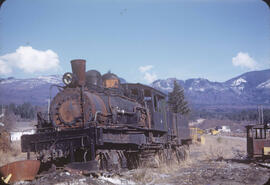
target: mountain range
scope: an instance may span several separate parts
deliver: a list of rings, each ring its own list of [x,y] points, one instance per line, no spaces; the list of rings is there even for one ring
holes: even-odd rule
[[[11,77],[4,79],[0,79],[0,104],[8,104],[10,103],[21,104],[25,102],[29,102],[35,105],[43,105],[47,103],[51,93],[52,98],[56,93],[58,88],[54,87],[50,88],[52,84],[58,85],[62,85],[62,77],[59,75],[51,75],[49,76],[42,76],[35,78],[22,79],[18,79]]]
[[[181,86],[184,89],[185,95],[188,100],[192,104],[196,106],[249,106],[266,105],[270,105],[270,69],[266,69],[268,70],[254,71],[245,73],[229,80],[224,82],[213,82],[206,79],[198,78],[185,80],[179,80],[175,78],[161,79],[154,81],[151,85],[155,88],[167,94],[167,93],[172,91],[175,79]]]
[[[184,80],[180,80],[175,78],[161,79],[154,81],[151,86],[167,94],[172,91],[174,82],[176,81],[183,87],[186,98],[192,106],[204,107],[211,106],[231,107],[232,106],[250,106],[265,105],[270,106],[270,69],[266,70],[248,72],[224,82],[213,82],[206,79],[199,78]],[[59,75],[51,75],[49,76],[42,76],[35,78],[21,79],[11,78],[4,78],[0,79],[0,104],[7,104],[11,103],[20,104],[24,102],[29,102],[36,105],[45,105],[51,95],[52,98],[57,92],[57,87],[50,88],[52,84],[58,85],[62,85],[62,77]],[[122,83],[126,81],[121,78]]]

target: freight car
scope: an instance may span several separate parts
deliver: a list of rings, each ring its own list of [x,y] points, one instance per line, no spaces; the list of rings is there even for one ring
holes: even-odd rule
[[[270,126],[267,124],[257,124],[255,125],[247,125],[246,127],[247,147],[247,152],[248,158],[253,159],[269,159],[270,157]]]
[[[59,90],[58,94],[51,101],[49,113],[49,119],[38,112],[37,134],[29,135],[23,135],[21,138],[21,144],[22,152],[27,152],[29,158],[30,152],[35,152],[39,160],[44,162],[65,159],[71,162],[90,162],[93,168],[111,170],[109,169],[130,168],[134,168],[139,164],[158,154],[170,158],[171,154],[181,158],[185,156],[184,146],[188,145],[191,141],[187,119],[180,115],[169,111],[165,94],[149,86],[137,83],[138,84],[125,83],[121,84],[119,78],[113,73],[109,73],[102,75],[96,70],[85,71],[86,60],[71,60],[72,73],[65,73],[63,76],[64,87],[58,86]]]

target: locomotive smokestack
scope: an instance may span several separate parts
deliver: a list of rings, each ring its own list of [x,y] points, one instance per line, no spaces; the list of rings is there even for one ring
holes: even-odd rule
[[[76,59],[71,61],[72,72],[75,77],[76,83],[77,84],[80,86],[84,86],[85,84],[85,76],[86,64],[86,60],[78,59]]]

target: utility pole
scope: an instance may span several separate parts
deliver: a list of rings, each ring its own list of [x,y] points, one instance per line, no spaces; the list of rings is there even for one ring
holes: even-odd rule
[[[264,124],[264,118],[263,111],[263,107],[264,106],[260,105],[258,107],[258,120],[259,124]]]
[[[0,120],[2,118],[4,118],[5,114],[5,109],[4,109],[2,104],[2,108],[1,111],[2,109],[1,113],[2,112],[0,116]],[[4,126],[4,123],[0,122],[0,126]]]
[[[50,98],[46,100],[48,100],[47,116],[49,116],[47,118],[49,122],[50,117],[49,113],[50,109]]]

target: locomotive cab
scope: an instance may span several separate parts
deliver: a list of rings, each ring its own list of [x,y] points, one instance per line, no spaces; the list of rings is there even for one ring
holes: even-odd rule
[[[135,100],[139,102],[149,110],[151,118],[151,123],[148,128],[151,128],[160,130],[164,130],[167,128],[166,125],[167,124],[165,120],[166,116],[165,114],[166,112],[166,104],[165,100],[166,96],[165,94],[153,88],[139,83],[135,84],[127,83],[128,84],[123,84],[123,87],[127,96],[131,98],[135,98]]]
[[[188,125],[188,119],[178,113],[172,113],[169,109],[166,100],[167,95],[153,88],[139,83],[135,84],[128,83],[126,84],[122,84],[124,90],[124,94],[128,97],[133,98],[141,104],[148,108],[149,112],[149,115],[151,119],[151,124],[149,124],[149,128],[154,129],[160,131],[160,133],[167,132],[167,140],[176,140],[175,142],[179,144],[186,144],[191,143],[189,126]]]

